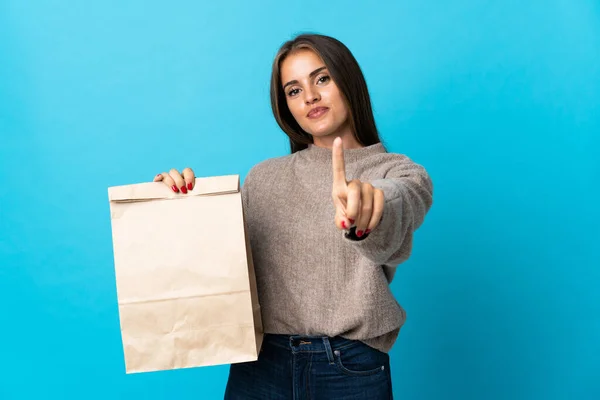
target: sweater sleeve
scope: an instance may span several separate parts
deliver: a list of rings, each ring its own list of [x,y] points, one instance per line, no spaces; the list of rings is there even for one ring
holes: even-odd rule
[[[250,169],[245,178],[241,187],[241,194],[244,213],[247,213],[249,208],[250,189],[251,181],[251,175],[254,169]]]
[[[345,234],[346,239],[352,242],[359,252],[374,263],[392,268],[408,259],[412,250],[413,234],[423,222],[426,214],[432,206],[433,184],[426,170],[421,166],[411,161],[408,157],[403,157],[390,169],[383,179],[374,180],[370,182],[375,188],[381,189],[384,193],[385,203],[383,215],[379,225],[371,232],[360,240],[353,234]],[[393,275],[393,271],[386,271],[386,273]]]

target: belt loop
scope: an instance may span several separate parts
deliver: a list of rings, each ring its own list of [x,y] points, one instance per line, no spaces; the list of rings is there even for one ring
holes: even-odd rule
[[[328,337],[323,337],[323,342],[327,355],[330,366],[331,365],[335,363],[332,350]]]

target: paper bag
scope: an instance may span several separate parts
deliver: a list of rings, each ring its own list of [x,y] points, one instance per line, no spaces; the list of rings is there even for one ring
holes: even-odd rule
[[[218,177],[196,178],[194,189],[187,194],[175,193],[159,182],[145,183],[108,188],[109,195],[118,304],[126,373],[175,369],[252,361],[257,359],[263,339],[261,318],[250,246],[246,232],[238,174]]]

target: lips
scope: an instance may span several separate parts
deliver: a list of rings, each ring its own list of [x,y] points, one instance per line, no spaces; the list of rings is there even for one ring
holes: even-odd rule
[[[307,114],[307,117],[311,119],[315,119],[320,117],[326,113],[329,109],[326,107],[317,107],[313,109]]]

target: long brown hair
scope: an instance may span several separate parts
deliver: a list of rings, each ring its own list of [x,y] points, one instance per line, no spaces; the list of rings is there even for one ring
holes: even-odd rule
[[[280,127],[288,135],[292,153],[305,149],[313,142],[312,136],[303,130],[292,115],[287,105],[285,94],[282,86],[280,68],[281,64],[285,58],[295,51],[301,49],[310,49],[320,56],[343,96],[350,113],[349,119],[354,137],[362,146],[369,146],[380,142],[372,110],[370,97],[365,79],[358,63],[348,48],[342,43],[336,39],[328,36],[316,34],[302,34],[283,44],[277,54],[273,62],[270,88],[272,109],[276,120]]]

